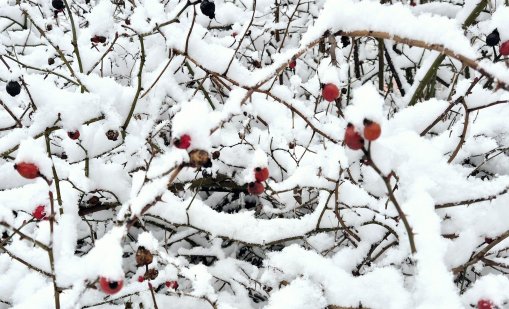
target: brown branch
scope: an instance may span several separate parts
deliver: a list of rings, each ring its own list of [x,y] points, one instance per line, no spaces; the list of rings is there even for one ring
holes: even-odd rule
[[[451,163],[457,155],[458,153],[465,141],[468,126],[469,122],[469,115],[470,113],[463,98],[460,102],[463,106],[465,111],[464,122],[463,128],[462,132],[460,136],[460,140],[457,145],[455,149],[448,160],[448,163]]]
[[[483,202],[487,201],[491,201],[495,199],[496,199],[502,195],[506,194],[509,190],[509,188],[507,188],[497,194],[492,195],[487,197],[480,198],[461,201],[441,204],[435,205],[435,209],[440,209],[453,207],[458,206],[467,205],[467,206],[471,204]]]
[[[495,239],[480,251],[472,256],[472,258],[466,263],[460,266],[456,267],[452,269],[453,273],[458,273],[466,270],[466,268],[476,263],[486,256],[486,254],[494,247],[509,237],[509,231],[506,231]]]

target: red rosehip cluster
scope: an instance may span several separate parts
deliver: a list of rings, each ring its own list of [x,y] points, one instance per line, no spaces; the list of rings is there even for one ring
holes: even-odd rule
[[[177,281],[166,281],[165,284],[166,287],[169,288],[176,290],[178,289],[179,285]]]
[[[250,182],[248,185],[248,193],[252,195],[259,195],[263,193],[265,188],[262,182],[267,180],[269,176],[269,171],[267,167],[258,167],[254,169],[255,178],[256,182]]]
[[[345,132],[344,141],[349,148],[353,150],[361,150],[364,146],[364,139],[369,141],[373,141],[379,138],[381,134],[381,128],[379,124],[368,119],[364,119],[364,128],[363,132],[364,138],[356,130],[354,125],[350,123],[348,124]]]

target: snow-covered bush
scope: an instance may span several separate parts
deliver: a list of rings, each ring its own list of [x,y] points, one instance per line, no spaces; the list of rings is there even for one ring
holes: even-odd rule
[[[0,0],[0,308],[384,308],[502,308],[509,304],[509,105],[509,9],[507,1],[475,0],[415,3],[359,0],[119,0]]]

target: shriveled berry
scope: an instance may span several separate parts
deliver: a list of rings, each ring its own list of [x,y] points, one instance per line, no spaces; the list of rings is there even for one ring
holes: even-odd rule
[[[73,140],[77,140],[80,136],[80,133],[77,129],[76,131],[70,132],[67,133],[69,138]]]
[[[381,134],[381,128],[379,124],[370,120],[366,119],[364,119],[364,136],[366,140],[373,141],[377,139],[378,139]]]
[[[101,203],[99,197],[94,195],[95,196],[92,196],[88,199],[87,204],[92,205],[97,205]]]
[[[248,184],[248,193],[254,195],[259,195],[263,193],[265,188],[263,184],[259,182],[252,182]]]
[[[119,136],[119,132],[115,130],[108,130],[106,133],[106,138],[107,136],[108,140],[116,141],[117,140]]]
[[[14,167],[22,177],[29,179],[33,179],[39,176],[40,174],[39,169],[35,164],[31,163],[23,162],[22,162],[15,164]]]
[[[101,43],[105,43],[106,41],[106,37],[102,36],[95,35],[95,36],[90,39],[91,41],[92,42],[97,44]]]
[[[484,299],[482,299],[478,301],[477,306],[478,309],[492,309],[493,307],[493,303],[491,301]]]
[[[210,160],[208,152],[207,152],[203,150],[195,149],[190,152],[189,155],[190,160],[189,161],[189,165],[194,168],[207,167],[211,166],[211,160]]]
[[[158,270],[156,269],[150,269],[145,272],[144,277],[149,280],[153,280],[157,278],[158,274]]]
[[[268,179],[269,175],[269,171],[267,167],[262,167],[264,168],[258,167],[254,169],[255,177],[255,178],[257,182],[262,182]]]
[[[153,259],[153,254],[143,246],[140,246],[137,250],[135,257],[136,261],[138,267],[148,265],[152,263]]]
[[[174,141],[174,144],[177,148],[182,149],[186,149],[190,147],[191,143],[191,139],[190,135],[186,134],[183,134],[182,136]]]
[[[208,168],[212,167],[212,161],[209,157],[208,160],[204,163],[202,167],[204,168]]]
[[[20,94],[21,90],[21,85],[16,81],[9,81],[6,86],[6,92],[13,97],[14,97]]]
[[[341,39],[341,41],[343,48],[348,47],[346,46],[350,45],[350,38],[347,36],[342,36]]]
[[[502,43],[499,49],[500,56],[501,55],[505,56],[509,55],[509,41],[504,41],[506,42]]]
[[[45,210],[45,206],[44,205],[40,205],[35,208],[36,209],[32,212],[32,216],[37,220],[42,220],[47,217],[45,216],[47,215]]]
[[[486,37],[486,44],[489,46],[495,46],[500,42],[500,38],[499,33],[497,29],[496,29]]]
[[[61,0],[52,0],[52,5],[55,10],[59,10],[59,11],[64,9],[65,7],[64,2]]]
[[[171,288],[175,290],[178,289],[179,285],[177,281],[167,281],[166,280],[165,285],[167,288]]]
[[[339,93],[340,95],[339,89],[335,84],[329,83],[325,85],[324,86],[322,90],[322,95],[324,99],[330,102],[335,101],[338,97],[339,99]]]
[[[100,277],[99,282],[101,288],[103,292],[110,295],[114,294],[118,292],[122,289],[123,285],[123,280],[117,280],[119,281],[111,280],[110,280],[104,277]]]
[[[345,143],[350,149],[354,150],[358,150],[363,148],[364,142],[363,138],[360,135],[355,129],[354,125],[349,123],[347,126],[345,133],[344,139]]]
[[[200,9],[203,14],[211,19],[214,19],[215,17],[215,4],[212,2],[207,0],[203,0],[200,5]]]
[[[48,65],[53,65],[55,62],[54,58],[48,58]]]

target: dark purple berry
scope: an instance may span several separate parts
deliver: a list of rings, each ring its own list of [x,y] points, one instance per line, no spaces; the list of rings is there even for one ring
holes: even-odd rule
[[[486,44],[489,46],[495,46],[500,42],[500,38],[499,33],[497,29],[496,29],[486,37]]]
[[[215,17],[215,4],[212,2],[207,0],[203,0],[200,5],[200,9],[203,14],[211,19],[214,19]]]
[[[59,11],[64,9],[65,7],[64,2],[61,0],[52,0],[52,5],[54,9],[59,10]]]
[[[9,81],[6,86],[6,89],[7,93],[13,97],[19,95],[21,91],[21,85],[16,81]]]

